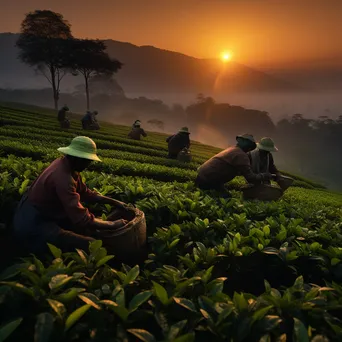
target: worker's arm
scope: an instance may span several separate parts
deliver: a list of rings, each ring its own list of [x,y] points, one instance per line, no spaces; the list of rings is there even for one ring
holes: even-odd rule
[[[143,137],[147,137],[147,133],[143,130],[145,129],[141,129],[141,134]]]
[[[252,169],[250,164],[249,157],[245,154],[240,154],[234,158],[234,165],[233,165],[239,172],[247,181],[249,183],[257,183],[261,181],[267,180],[271,180],[272,178],[272,174],[268,173],[262,173],[258,174],[254,173]]]
[[[94,215],[80,203],[81,197],[77,190],[77,182],[70,177],[70,179],[66,179],[61,181],[60,183],[56,185],[56,192],[59,199],[62,204],[65,211],[66,215],[71,221],[75,226],[81,227],[85,227],[92,223],[94,219]]]

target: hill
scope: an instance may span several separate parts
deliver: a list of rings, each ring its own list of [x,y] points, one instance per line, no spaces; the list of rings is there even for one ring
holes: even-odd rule
[[[139,47],[129,43],[125,43],[112,40],[105,40],[110,55],[118,59],[124,64],[124,68],[117,74],[117,80],[127,94],[138,94],[146,96],[151,96],[165,93],[176,94],[182,94],[186,93],[194,95],[200,92],[215,95],[225,94],[229,92],[282,92],[298,90],[299,88],[294,85],[243,65],[233,62],[226,65],[216,60],[199,59],[174,52],[162,50],[151,46],[145,46]],[[17,50],[15,44],[18,34],[2,33],[0,37],[0,48],[2,52],[0,56],[0,87],[21,88],[43,88],[47,84],[45,78],[34,75],[34,71],[20,62],[17,58]],[[63,87],[63,91],[72,91],[75,85],[83,83],[81,79],[70,76],[66,78]]]
[[[146,215],[149,256],[139,265],[114,265],[99,241],[92,243],[89,250],[63,254],[59,249],[50,246],[51,254],[41,260],[29,255],[0,274],[0,316],[4,318],[0,327],[0,336],[8,341],[35,341],[39,340],[76,341],[227,341],[239,342],[282,341],[340,341],[342,337],[342,309],[341,302],[342,286],[342,215],[341,211],[342,195],[326,191],[318,184],[297,177],[293,187],[288,189],[280,201],[267,203],[244,201],[239,190],[244,181],[238,178],[229,184],[232,194],[232,199],[219,198],[217,193],[200,191],[193,183],[197,167],[220,149],[195,142],[191,143],[194,161],[188,164],[166,159],[167,151],[165,135],[152,132],[142,141],[134,141],[127,138],[129,127],[101,122],[101,131],[85,133],[95,140],[102,163],[93,164],[82,176],[88,186],[114,198],[137,205]],[[36,107],[0,105],[0,215],[2,222],[10,222],[16,203],[37,175],[59,154],[55,148],[68,144],[75,135],[84,135],[77,116],[73,116],[70,130],[59,130],[54,111]],[[0,233],[1,266],[9,262],[14,252],[20,253],[8,238],[11,229],[9,224]],[[114,208],[91,206],[91,212],[104,217]]]

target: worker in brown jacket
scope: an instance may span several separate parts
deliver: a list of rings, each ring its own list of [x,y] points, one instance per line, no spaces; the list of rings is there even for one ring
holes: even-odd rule
[[[240,175],[244,176],[248,183],[258,183],[263,180],[271,180],[273,176],[269,173],[254,173],[252,170],[249,158],[247,153],[253,150],[257,147],[253,136],[249,134],[236,136],[237,144],[235,147],[230,147],[214,156],[202,165],[198,170],[198,175],[195,182],[198,187],[205,190],[214,189],[212,190],[225,191],[224,184],[230,181],[237,176]]]
[[[145,131],[141,128],[141,124],[139,120],[138,120],[133,124],[132,129],[128,135],[131,139],[136,140],[140,140],[141,138],[141,136],[146,137],[147,135]]]
[[[89,243],[95,239],[91,237],[92,231],[99,229],[115,229],[126,225],[126,220],[119,220],[112,222],[98,219],[80,202],[108,204],[118,206],[117,201],[89,189],[83,182],[79,172],[84,170],[94,161],[100,161],[96,153],[96,144],[89,137],[74,137],[69,147],[62,147],[57,150],[66,155],[53,161],[33,183],[20,202],[14,218],[14,234],[18,241],[32,253],[43,254],[47,247],[47,243],[51,243],[64,251],[74,251],[76,247],[87,251]]]

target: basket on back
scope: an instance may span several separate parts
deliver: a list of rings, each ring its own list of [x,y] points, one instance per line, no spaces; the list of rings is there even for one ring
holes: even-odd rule
[[[263,201],[275,201],[279,199],[283,194],[283,190],[277,187],[270,185],[264,184],[260,184],[262,185],[249,185],[242,189],[243,194],[243,198],[246,200],[251,200],[255,199]]]
[[[127,207],[127,210],[119,208],[115,210],[108,216],[107,220],[112,221],[120,219],[124,219],[128,221],[126,225],[120,228],[113,230],[97,230],[95,234],[92,234],[94,238],[101,239],[105,248],[106,248],[109,254],[115,255],[115,262],[124,263],[130,265],[134,265],[145,260],[147,256],[146,231],[146,222],[144,213],[137,208]]]
[[[187,148],[183,148],[178,154],[177,158],[179,161],[188,163],[191,162],[192,158],[192,156],[190,150]]]

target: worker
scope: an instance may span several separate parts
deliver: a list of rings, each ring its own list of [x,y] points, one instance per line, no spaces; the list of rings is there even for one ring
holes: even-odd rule
[[[141,136],[146,137],[147,135],[143,128],[141,128],[141,122],[138,120],[136,120],[136,121],[133,125],[131,130],[128,135],[129,138],[136,140],[140,140],[141,138]]]
[[[108,204],[117,206],[118,202],[108,197],[103,196],[96,192],[89,190],[83,182],[79,172],[83,171],[94,161],[101,161],[96,153],[96,143],[91,139],[84,136],[79,136],[74,138],[68,147],[62,147],[58,149],[64,156],[53,161],[38,177],[30,187],[28,191],[22,198],[15,213],[14,222],[14,234],[17,238],[29,252],[40,254],[46,252],[47,242],[65,251],[72,251],[76,248],[88,251],[89,242],[94,240],[91,236],[92,231],[104,229],[114,229],[122,227],[127,223],[125,220],[107,221],[95,218],[93,214],[81,204],[81,201],[89,204],[93,203]]]
[[[180,151],[181,151],[185,148],[190,148],[190,141],[189,137],[190,133],[188,127],[184,127],[179,130],[179,132],[167,138],[166,141],[168,144],[168,158],[175,159],[177,159],[177,157]]]
[[[271,152],[277,152],[278,148],[275,145],[273,140],[268,137],[263,137],[258,144],[257,142],[257,147],[255,150],[248,152],[248,153],[253,173],[270,173],[275,175],[275,179],[276,181],[280,179],[281,175],[274,163],[274,160]],[[264,180],[260,183],[265,184],[270,184],[270,180]]]
[[[60,124],[61,128],[70,128],[70,122],[66,115],[66,114],[69,110],[68,106],[66,105],[64,105],[58,112],[58,120]]]
[[[236,137],[237,142],[236,146],[230,147],[219,153],[200,166],[198,170],[198,175],[195,182],[198,187],[205,190],[211,189],[225,192],[224,184],[230,181],[237,176],[240,175],[244,176],[247,182],[254,184],[264,180],[271,180],[273,176],[269,173],[253,173],[247,153],[255,149],[256,145],[254,137],[249,134],[244,134]]]
[[[100,128],[99,123],[98,125],[97,118],[98,112],[96,111],[90,112],[92,111],[87,111],[85,115],[81,120],[83,129],[88,130],[99,130]]]
[[[132,126],[132,129],[136,127],[137,125],[141,125],[141,121],[139,120],[135,120],[135,121]]]

